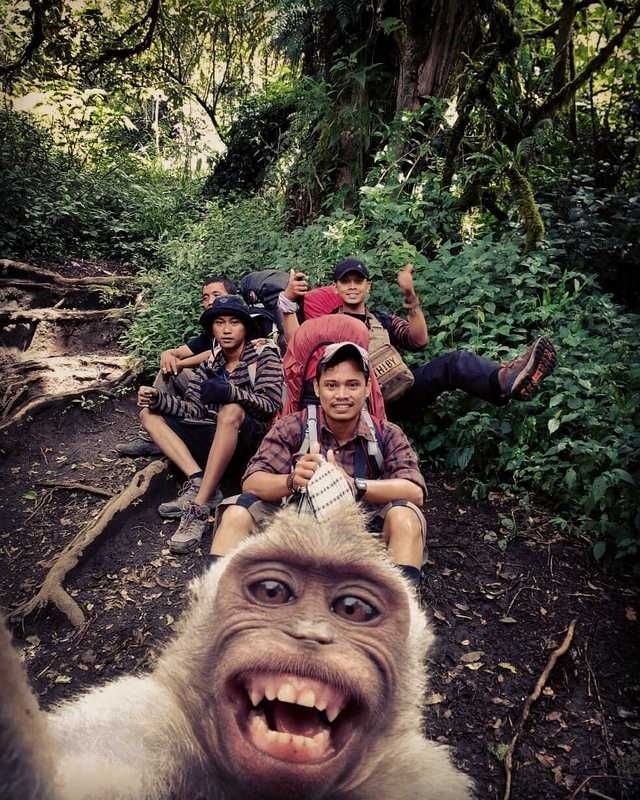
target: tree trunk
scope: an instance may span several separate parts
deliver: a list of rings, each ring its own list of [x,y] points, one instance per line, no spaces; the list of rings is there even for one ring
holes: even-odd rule
[[[405,27],[397,38],[399,53],[399,64],[396,103],[397,110],[414,110],[420,107],[425,96],[443,97],[452,92],[462,53],[473,48],[478,36],[479,13],[478,4],[459,0],[435,0],[431,3],[424,0],[400,0],[400,15]]]

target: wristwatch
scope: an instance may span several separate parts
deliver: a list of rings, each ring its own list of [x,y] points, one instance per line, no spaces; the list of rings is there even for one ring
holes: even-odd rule
[[[362,500],[365,495],[367,491],[367,481],[362,478],[354,478],[354,484],[356,491],[355,498],[356,502]]]

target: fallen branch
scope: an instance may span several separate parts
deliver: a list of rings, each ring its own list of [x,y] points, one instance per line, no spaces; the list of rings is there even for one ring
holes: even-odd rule
[[[136,473],[127,487],[117,495],[109,500],[96,520],[83,530],[56,556],[37,593],[29,600],[23,603],[10,613],[11,618],[24,617],[51,602],[64,614],[75,627],[82,627],[85,622],[85,616],[79,604],[67,593],[62,584],[68,573],[77,565],[87,547],[98,539],[116,515],[126,509],[136,500],[144,495],[148,489],[152,480],[166,470],[168,465],[165,460],[155,460],[144,469]]]
[[[78,278],[71,278],[65,277],[56,272],[35,266],[24,262],[20,262],[9,259],[0,259],[0,271],[7,276],[10,271],[27,276],[33,279],[43,278],[55,284],[63,286],[110,286],[128,282],[135,283],[131,275],[93,276]]]
[[[576,623],[575,618],[570,624],[564,639],[560,646],[553,651],[549,657],[548,661],[533,690],[526,701],[519,721],[505,757],[505,770],[506,780],[503,800],[509,800],[511,792],[512,778],[513,756],[517,741],[523,729],[533,704],[539,697],[559,657],[563,655],[570,647],[574,634]]]
[[[30,415],[77,398],[94,394],[106,394],[110,396],[113,389],[129,385],[135,381],[141,370],[141,364],[137,363],[134,366],[124,371],[119,375],[112,379],[93,384],[63,393],[50,395],[33,399],[0,424],[0,433]]]
[[[57,489],[75,491],[82,491],[101,496],[110,498],[114,497],[114,492],[110,490],[105,489],[88,484],[73,482],[38,481],[36,485]]]

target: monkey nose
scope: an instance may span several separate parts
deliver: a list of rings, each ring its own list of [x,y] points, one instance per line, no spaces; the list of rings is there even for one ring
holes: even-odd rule
[[[335,637],[332,626],[327,622],[323,621],[305,620],[297,620],[291,624],[287,631],[289,635],[296,639],[310,643],[325,644],[329,644],[333,642]]]

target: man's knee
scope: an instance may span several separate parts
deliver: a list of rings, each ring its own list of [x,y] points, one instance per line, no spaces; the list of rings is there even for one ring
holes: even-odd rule
[[[406,544],[414,546],[422,546],[424,543],[424,530],[422,521],[411,507],[405,506],[393,506],[387,513],[385,517],[383,532],[384,537],[387,544],[393,539],[399,540],[402,539]]]
[[[226,526],[232,526],[247,532],[251,531],[254,526],[253,518],[247,509],[243,505],[228,505],[221,514],[220,522],[218,527]]]
[[[245,418],[246,414],[242,406],[236,403],[222,405],[218,413],[217,420],[217,426],[231,426],[237,428],[241,426]]]

